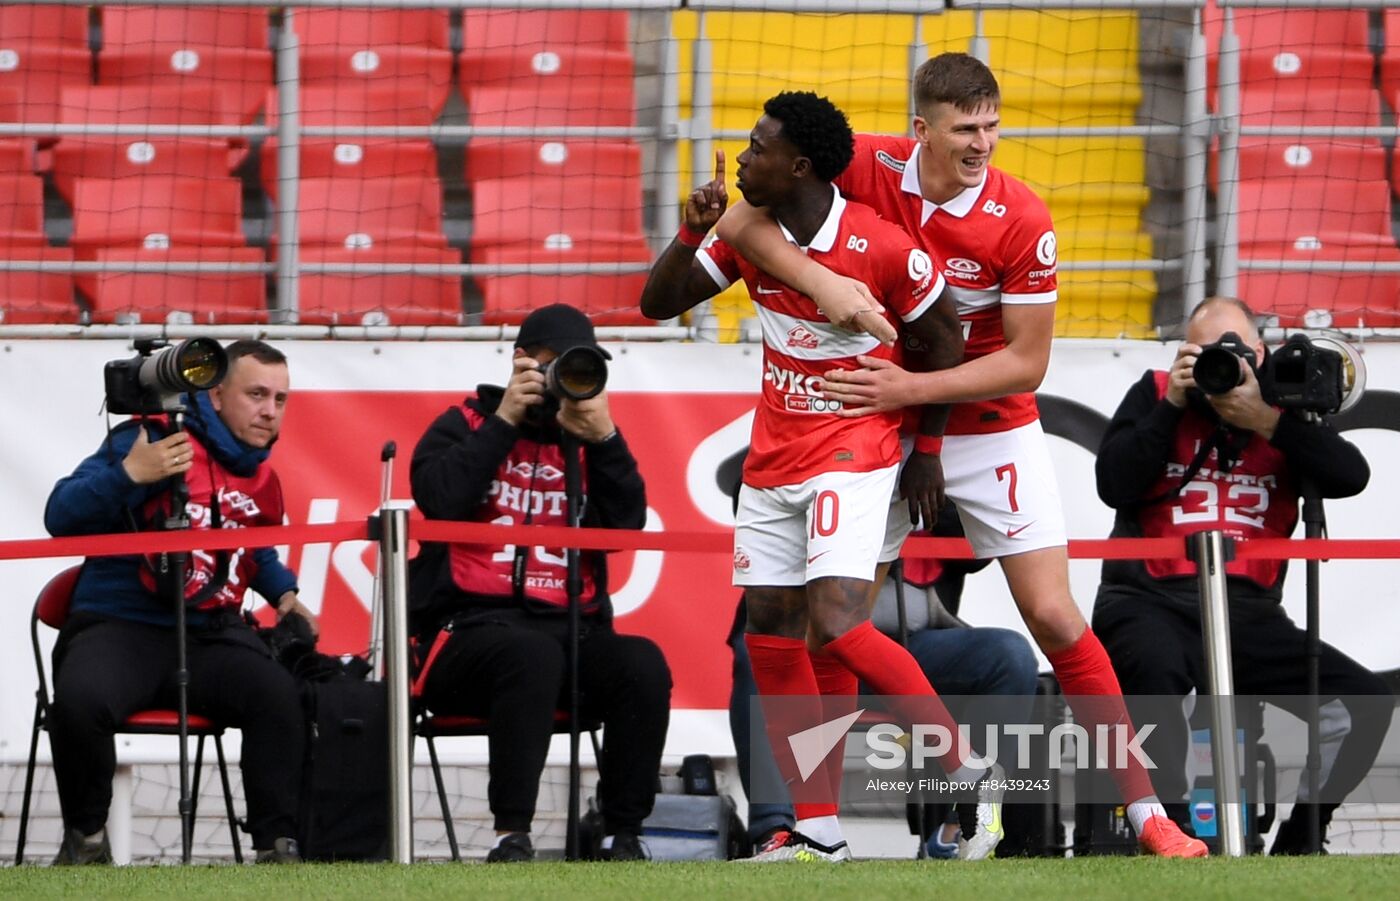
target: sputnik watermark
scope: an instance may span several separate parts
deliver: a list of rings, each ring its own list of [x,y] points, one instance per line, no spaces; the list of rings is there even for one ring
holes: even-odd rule
[[[1142,743],[1156,728],[1152,723],[1136,729],[1127,724],[1098,724],[1092,737],[1092,747],[1097,751],[1091,756],[1091,734],[1078,723],[1061,723],[1049,729],[1043,752],[1043,765],[1057,768],[1066,757],[1066,747],[1072,748],[1077,769],[1125,769],[1130,757],[1145,769],[1157,769],[1156,763],[1142,749]],[[935,724],[915,724],[909,732],[895,724],[883,723],[872,726],[866,734],[871,752],[864,757],[867,764],[876,770],[892,770],[911,766],[917,770],[939,761],[955,750],[953,734],[945,727]],[[971,727],[958,726],[957,744],[961,749],[959,756],[967,765],[985,769],[1001,762],[1007,769],[1026,770],[1037,764],[1032,750],[1032,737],[1047,736],[1046,726],[1036,723],[1006,723],[988,726],[983,730],[982,755],[972,751]],[[1014,741],[1009,760],[1003,753],[1002,736]],[[845,717],[821,725],[816,729],[831,728]]]

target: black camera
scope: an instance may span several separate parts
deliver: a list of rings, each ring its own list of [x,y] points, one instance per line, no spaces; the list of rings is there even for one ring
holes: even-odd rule
[[[547,392],[557,399],[579,401],[595,397],[604,390],[608,376],[606,359],[600,350],[592,346],[580,345],[567,349],[542,368]]]
[[[1255,370],[1263,399],[1273,406],[1323,415],[1335,413],[1352,405],[1358,400],[1365,381],[1365,369],[1360,355],[1349,345],[1327,338],[1312,339],[1301,333],[1291,335],[1280,348],[1258,361],[1252,348],[1233,332],[1226,332],[1219,340],[1202,348],[1193,367],[1193,377],[1200,390],[1209,395],[1223,395],[1244,382],[1246,365]]]
[[[227,355],[221,345],[213,338],[195,337],[173,346],[160,339],[139,339],[134,343],[138,355],[129,359],[108,362],[103,368],[108,412],[125,415],[154,415],[184,409],[179,396],[187,392],[206,390],[219,384],[227,373],[228,365]]]
[[[1193,367],[1192,375],[1197,386],[1207,395],[1219,395],[1229,392],[1245,381],[1245,365],[1257,371],[1258,362],[1253,349],[1236,333],[1232,331],[1223,334],[1217,341],[1202,348]]]

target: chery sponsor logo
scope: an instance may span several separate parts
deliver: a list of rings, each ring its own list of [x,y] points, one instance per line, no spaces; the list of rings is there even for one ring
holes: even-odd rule
[[[819,342],[818,336],[800,322],[794,326],[787,332],[787,346],[810,350],[817,349]]]
[[[981,264],[973,260],[959,257],[946,259],[946,267],[944,271],[945,278],[963,279],[972,280],[983,270]]]

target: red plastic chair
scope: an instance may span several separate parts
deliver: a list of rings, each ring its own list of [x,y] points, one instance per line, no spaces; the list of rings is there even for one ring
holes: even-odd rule
[[[596,325],[628,326],[653,325],[653,321],[641,314],[638,303],[647,278],[646,270],[625,273],[567,274],[550,273],[547,269],[539,273],[476,277],[483,299],[483,324],[519,324],[534,309],[557,302],[566,302],[584,311]],[[651,263],[651,253],[645,241],[639,238],[635,241],[620,243],[599,242],[576,244],[555,240],[536,245],[514,245],[484,249],[472,255],[475,262],[494,264],[534,264],[544,267],[575,263]]]
[[[351,249],[401,245],[443,248],[447,245],[441,229],[442,213],[441,187],[436,178],[381,178],[349,179],[333,178],[302,180],[299,195],[299,238],[303,246],[318,245]]]
[[[35,173],[35,152],[34,141],[30,139],[1,139],[0,144],[0,175],[26,175]]]
[[[1400,252],[1393,243],[1366,241],[1348,244],[1343,235],[1337,238],[1304,236],[1287,245],[1252,245],[1241,249],[1243,259],[1330,262],[1341,261],[1357,265],[1356,271],[1263,270],[1241,267],[1237,292],[1259,312],[1277,315],[1281,326],[1287,328],[1400,327],[1400,274],[1376,271],[1366,268],[1379,262],[1400,263]]]
[[[1390,229],[1390,190],[1385,181],[1358,182],[1341,179],[1298,179],[1262,179],[1240,183],[1239,189],[1239,239],[1241,245],[1291,245],[1297,238],[1311,236],[1345,244],[1377,243],[1383,245],[1394,245]]]
[[[76,277],[78,289],[90,299],[92,321],[102,323],[221,324],[266,323],[269,317],[266,300],[266,277],[263,273],[114,271]],[[139,248],[121,247],[96,250],[95,259],[99,262],[133,262],[147,263],[220,262],[261,265],[267,261],[261,249],[248,247],[191,247]]]
[[[471,124],[479,126],[590,126],[629,127],[635,120],[634,97],[631,91],[622,92],[603,82],[584,81],[561,88],[509,87],[479,88],[473,92],[468,112]]]
[[[459,55],[459,85],[470,106],[476,91],[482,89],[509,89],[519,91],[536,91],[548,88],[573,87],[590,82],[610,92],[620,92],[630,99],[634,93],[634,63],[630,51],[589,47],[567,42],[550,45],[526,42],[525,46],[500,49],[466,49]]]
[[[43,181],[39,176],[26,174],[0,176],[0,247],[34,247],[46,245],[44,230]]]
[[[350,179],[388,178],[436,179],[438,171],[438,160],[435,148],[430,141],[384,139],[305,137],[301,141],[299,153],[300,177],[304,179],[346,178]],[[278,174],[278,142],[271,138],[262,148],[260,173],[262,185],[270,197],[276,199]]]
[[[0,91],[13,92],[10,117],[15,121],[33,123],[57,123],[60,97],[64,89],[90,85],[92,72],[92,56],[85,44],[80,46],[42,42],[26,38],[14,38],[0,30]]]
[[[52,168],[55,186],[67,202],[73,204],[76,179],[118,179],[134,177],[157,176],[203,179],[227,179],[245,152],[231,149],[227,141],[217,139],[159,138],[76,139],[71,137],[60,140],[52,150]]]
[[[465,179],[472,183],[493,179],[569,176],[574,179],[601,177],[628,178],[641,184],[641,150],[634,142],[621,140],[499,139],[472,139],[467,147],[465,157]]]
[[[474,215],[472,238],[473,258],[482,248],[512,244],[542,246],[550,243],[580,245],[591,243],[630,244],[642,239],[642,203],[640,182],[629,179],[600,177],[591,179],[557,178],[508,179],[478,182],[473,187]]]
[[[86,49],[88,45],[88,10],[81,6],[14,4],[0,4],[0,44],[12,40],[26,40],[47,44],[67,46]]]
[[[340,83],[355,85],[385,85],[425,93],[435,119],[444,107],[451,84],[452,55],[449,46],[448,12],[439,10],[295,9],[292,19],[299,38],[301,77],[305,85]]]
[[[590,48],[618,50],[630,50],[628,12],[601,10],[491,10],[469,9],[463,11],[462,34],[463,49],[467,51],[530,48],[566,45]]]
[[[1306,83],[1313,90],[1333,90],[1351,87],[1370,87],[1374,62],[1369,47],[1368,15],[1365,10],[1234,9],[1234,29],[1240,40],[1242,95],[1272,82]],[[1205,11],[1204,22],[1212,96],[1217,83],[1218,49],[1223,27],[1223,11],[1212,2]]]
[[[268,21],[265,9],[228,7],[104,7],[103,11],[103,45],[98,54],[98,84],[196,85],[218,90],[229,98],[228,108],[239,111],[241,121],[250,123],[260,110],[273,74],[272,56],[268,48]]]
[[[389,85],[341,85],[303,87],[298,98],[301,126],[368,125],[430,125],[437,116],[426,100],[423,92]],[[278,119],[277,91],[271,91],[266,106],[268,126],[275,129]]]
[[[459,276],[409,272],[336,274],[303,272],[299,278],[299,322],[339,325],[460,325],[462,317],[461,280]],[[301,263],[460,264],[460,256],[456,250],[430,247],[378,246],[362,249],[345,249],[326,247],[302,247],[299,259]]]
[[[1327,178],[1358,182],[1384,181],[1386,177],[1385,154],[1379,145],[1301,137],[1293,139],[1267,139],[1241,143],[1239,162],[1241,180],[1260,179]]]
[[[67,621],[73,593],[81,573],[81,566],[74,566],[53,577],[40,591],[31,617],[31,639],[38,683],[15,858],[16,866],[23,863],[40,732],[47,729],[51,701],[38,628],[40,623],[58,631]],[[193,778],[193,798],[197,801],[205,738],[212,738],[214,742],[235,858],[237,862],[242,863],[241,844],[222,742],[223,726],[203,716],[189,714],[187,731],[198,738]],[[145,710],[130,716],[117,732],[127,734],[179,735],[178,713],[171,710]]]
[[[160,176],[118,179],[79,179],[75,180],[72,245],[79,259],[91,259],[98,248],[123,246],[162,249],[166,247],[238,247],[246,245],[241,225],[242,185],[235,179],[200,179]]]
[[[0,270],[0,324],[69,324],[78,322],[79,309],[73,297],[74,283],[70,273]],[[0,258],[15,260],[35,260],[43,262],[72,262],[71,249],[36,246],[27,248],[0,248]]]

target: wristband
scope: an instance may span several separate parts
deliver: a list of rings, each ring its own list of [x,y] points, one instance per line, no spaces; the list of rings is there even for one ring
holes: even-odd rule
[[[697,231],[689,227],[688,223],[682,222],[676,237],[676,240],[683,245],[692,248],[699,248],[703,243],[706,237],[706,233]]]
[[[914,440],[913,448],[915,452],[934,455],[940,455],[943,445],[943,438],[940,436],[935,436],[917,435]]]

